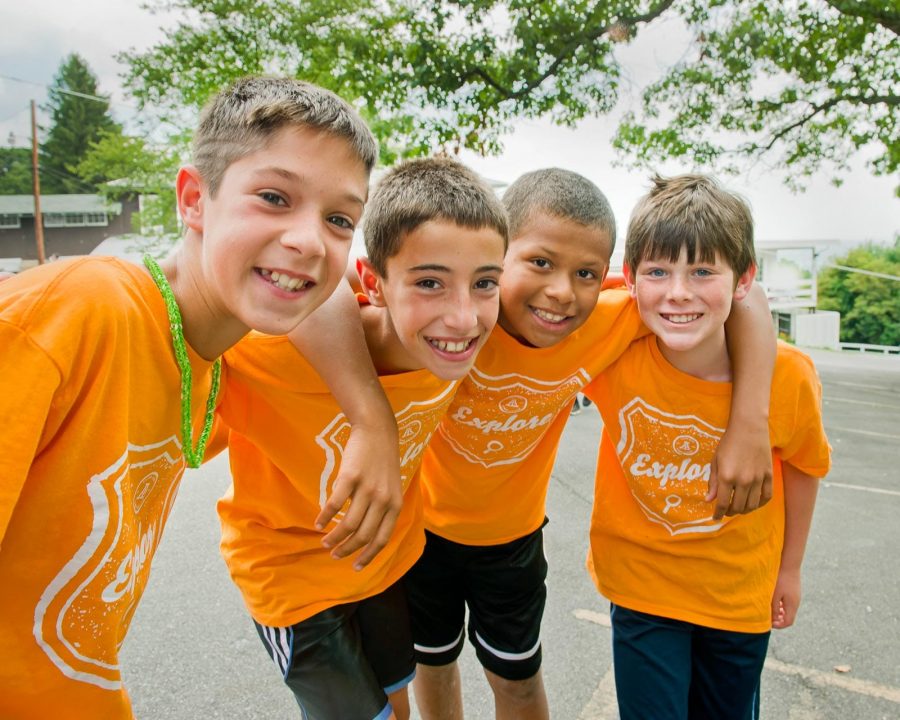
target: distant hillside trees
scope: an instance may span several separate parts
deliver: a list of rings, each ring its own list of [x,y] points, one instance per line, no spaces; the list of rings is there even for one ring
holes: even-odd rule
[[[30,194],[32,190],[32,161],[31,152],[28,148],[12,147],[1,147],[0,152],[0,195]]]
[[[900,345],[900,281],[826,266],[818,275],[818,308],[822,310],[835,310],[841,313],[841,341],[883,345]],[[869,243],[853,249],[844,257],[834,260],[833,264],[896,277],[900,277],[900,236],[891,245],[886,246]]]
[[[41,145],[41,191],[48,194],[65,194],[93,192],[104,182],[115,178],[99,169],[97,173],[89,177],[79,176],[77,168],[93,144],[104,135],[121,132],[121,126],[111,117],[108,100],[99,100],[98,80],[83,58],[73,52],[62,62],[49,92],[49,102],[44,108],[50,113],[51,124],[45,140]]]

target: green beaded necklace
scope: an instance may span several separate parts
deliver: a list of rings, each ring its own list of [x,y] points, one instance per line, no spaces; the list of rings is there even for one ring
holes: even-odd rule
[[[182,447],[188,468],[198,468],[202,462],[208,440],[211,432],[221,372],[221,358],[217,358],[213,365],[210,390],[206,406],[206,413],[202,429],[195,447],[192,443],[191,405],[192,385],[192,371],[185,344],[180,310],[168,281],[156,261],[148,254],[143,256],[143,262],[149,271],[163,298],[166,306],[171,332],[174,351],[181,376]]]

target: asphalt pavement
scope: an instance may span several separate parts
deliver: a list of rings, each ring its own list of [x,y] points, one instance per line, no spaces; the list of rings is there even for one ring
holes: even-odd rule
[[[763,681],[762,717],[792,720],[897,720],[900,716],[900,410],[900,357],[811,351],[823,382],[825,426],[834,451],[833,470],[821,486],[805,564],[803,604],[795,627],[773,634]],[[185,476],[165,534],[154,561],[152,577],[120,656],[138,720],[194,720],[201,718],[260,720],[299,718],[298,709],[265,652],[219,557],[215,502],[229,484],[227,461],[224,455]],[[543,633],[544,671],[552,716],[560,720],[611,720],[617,717],[612,676],[607,604],[595,591],[584,569],[597,443],[601,424],[592,406],[570,420],[556,465],[548,499],[549,524],[545,530],[549,594]],[[489,720],[494,716],[490,692],[470,646],[461,657],[467,719]]]

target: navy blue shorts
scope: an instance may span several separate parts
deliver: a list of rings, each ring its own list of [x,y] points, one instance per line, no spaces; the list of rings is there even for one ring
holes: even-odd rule
[[[536,674],[541,666],[540,627],[546,599],[547,564],[543,551],[542,528],[533,533],[505,544],[488,546],[475,546],[456,543],[426,531],[426,545],[422,556],[405,577],[411,615],[416,661],[424,665],[441,666],[455,661],[464,646],[466,606],[469,611],[468,634],[481,664],[496,675],[509,680],[524,680]]]
[[[614,671],[621,720],[759,720],[760,681],[770,633],[745,633],[720,630],[630,610],[613,604],[611,608]]]
[[[396,583],[382,593],[358,602],[334,606],[292,626],[283,628],[268,627],[255,623],[259,636],[300,706],[304,720],[384,720],[392,711],[387,695],[409,685],[415,673],[415,665],[406,599],[401,583]]]

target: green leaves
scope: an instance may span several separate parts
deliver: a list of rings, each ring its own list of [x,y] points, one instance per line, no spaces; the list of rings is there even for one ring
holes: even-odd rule
[[[841,314],[841,341],[887,345],[900,345],[900,281],[829,267],[820,272],[818,280],[818,308],[824,310],[838,310]],[[900,239],[896,239],[893,246],[867,244],[854,249],[844,257],[833,261],[836,265],[900,277]]]
[[[384,163],[401,156],[467,148],[486,154],[500,152],[502,139],[518,118],[548,117],[565,126],[611,111],[619,100],[622,71],[615,50],[660,17],[680,15],[693,41],[684,56],[644,90],[641,111],[626,115],[614,145],[636,165],[650,166],[673,156],[695,165],[729,171],[760,159],[783,170],[789,182],[801,187],[805,177],[825,170],[838,181],[851,156],[864,151],[875,174],[895,174],[900,166],[898,91],[900,87],[900,15],[895,4],[876,0],[627,0],[437,0],[427,3],[397,0],[168,0],[157,5],[177,14],[165,40],[145,52],[125,51],[125,82],[142,105],[179,127],[192,128],[197,111],[210,94],[247,72],[289,74],[325,85],[355,104],[380,138]]]
[[[646,90],[641,116],[630,116],[616,138],[616,147],[632,156],[634,165],[651,165],[674,154],[688,158],[698,165],[722,168],[729,160],[750,161],[763,158],[784,171],[789,182],[800,188],[805,178],[825,168],[837,179],[848,166],[848,158],[862,150],[874,158],[869,164],[875,174],[892,174],[898,172],[900,94],[900,46],[895,35],[900,14],[883,3],[800,0],[788,4],[750,0],[710,3],[691,0],[678,5],[695,40],[689,56]]]

